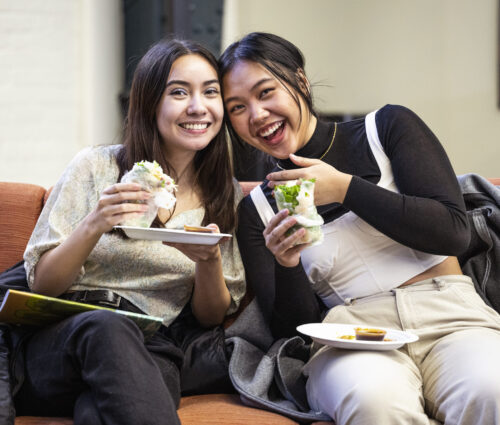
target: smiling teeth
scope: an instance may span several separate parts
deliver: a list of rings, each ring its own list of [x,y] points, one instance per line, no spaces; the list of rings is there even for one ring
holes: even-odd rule
[[[283,122],[280,122],[273,125],[266,130],[260,133],[259,135],[262,137],[266,137],[270,135],[275,132],[278,128],[282,126]]]
[[[186,129],[191,130],[202,130],[207,128],[208,126],[207,122],[202,124],[185,124],[181,125]]]

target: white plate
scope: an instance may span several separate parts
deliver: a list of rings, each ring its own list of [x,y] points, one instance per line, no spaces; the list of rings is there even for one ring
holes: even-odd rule
[[[355,350],[371,350],[380,351],[391,350],[399,348],[405,344],[413,342],[418,340],[418,336],[409,332],[401,331],[388,328],[369,325],[356,325],[329,323],[311,323],[298,326],[297,330],[302,333],[309,336],[316,342],[334,347]],[[355,327],[374,328],[386,330],[386,339],[390,339],[390,341],[376,341],[354,340],[341,339],[340,337],[344,335],[355,335]]]
[[[153,240],[177,243],[209,245],[214,245],[223,237],[233,237],[229,234],[219,233],[188,232],[183,230],[159,228],[149,228],[125,226],[115,226],[113,228],[122,229],[129,238],[147,240]]]

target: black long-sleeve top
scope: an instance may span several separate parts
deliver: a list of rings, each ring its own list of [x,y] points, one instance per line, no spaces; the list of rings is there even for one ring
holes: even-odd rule
[[[338,124],[333,145],[322,160],[340,171],[354,176],[349,186],[343,204],[335,203],[318,207],[318,211],[328,224],[350,210],[377,229],[398,242],[418,250],[439,255],[458,255],[467,248],[470,234],[463,201],[456,177],[446,153],[436,137],[420,118],[410,110],[401,106],[387,105],[376,112],[376,122],[379,138],[386,154],[390,160],[395,181],[399,194],[377,186],[381,174],[367,139],[364,118]],[[270,322],[273,335],[277,338],[295,335],[298,324],[320,321],[323,306],[314,293],[302,265],[290,268],[281,266],[267,248],[262,234],[264,226],[251,199],[248,195],[240,204],[237,237],[246,272],[247,283],[255,295],[266,318]],[[318,158],[327,150],[333,135],[334,124],[319,121],[310,141],[295,154],[310,158]],[[261,187],[276,213],[277,206],[265,180]],[[278,165],[285,169],[298,168],[289,160],[279,160]]]

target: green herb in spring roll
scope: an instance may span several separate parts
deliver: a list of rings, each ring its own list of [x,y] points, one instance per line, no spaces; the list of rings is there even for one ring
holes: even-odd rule
[[[314,191],[315,179],[305,180],[300,178],[300,185],[298,181],[292,181],[283,185],[279,185],[274,188],[275,199],[279,210],[288,209],[291,216],[297,220],[297,224],[290,229],[290,234],[301,228],[306,228],[306,233],[296,244],[308,243],[315,246],[323,241],[323,235],[321,226],[324,222],[322,217],[318,214],[314,203]]]

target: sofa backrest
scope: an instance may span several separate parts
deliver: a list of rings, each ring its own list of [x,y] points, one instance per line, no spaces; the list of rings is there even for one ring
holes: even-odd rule
[[[37,185],[24,183],[0,182],[0,272],[13,265],[22,259],[25,248],[42,208],[47,195],[51,191]],[[247,195],[259,182],[240,182],[244,194]],[[500,178],[490,178],[489,180],[495,185],[500,186]]]
[[[7,182],[0,182],[0,273],[22,259],[25,248],[35,225],[44,203],[50,191],[40,186],[32,184]],[[245,195],[260,182],[241,182],[240,184]]]

